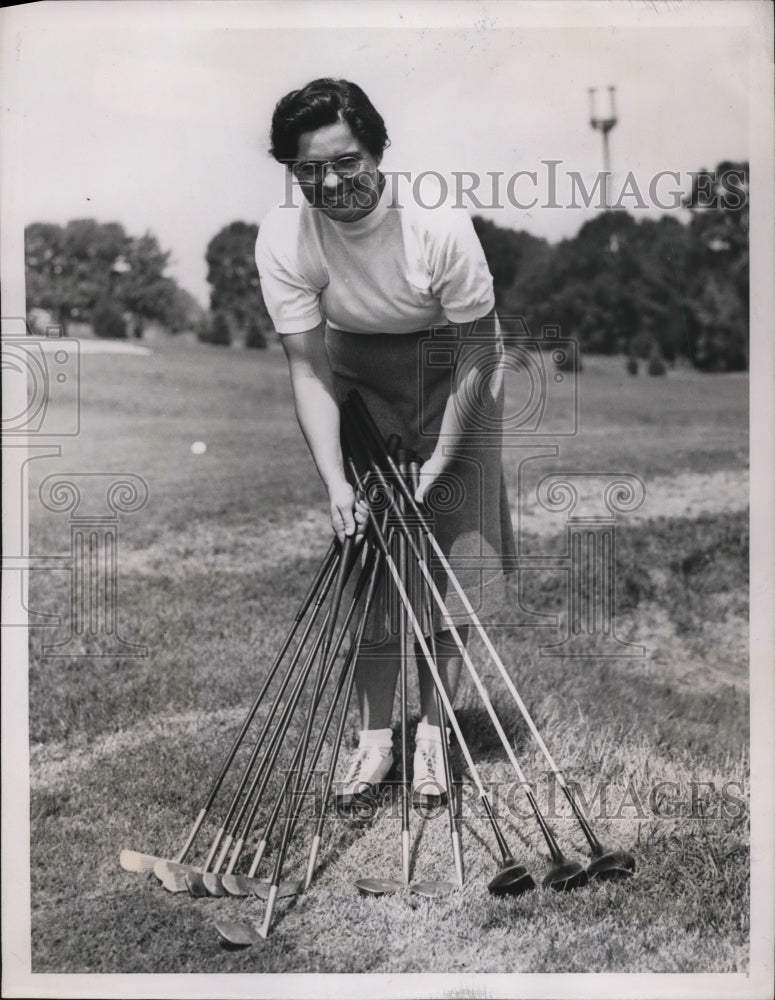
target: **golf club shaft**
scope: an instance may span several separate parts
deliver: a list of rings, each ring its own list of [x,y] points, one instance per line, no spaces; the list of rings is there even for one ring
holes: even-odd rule
[[[453,856],[458,882],[462,887],[464,880],[460,829],[454,783],[449,756],[446,714],[438,691],[434,686],[434,696],[441,737],[444,773],[448,792],[447,803],[449,826]],[[423,603],[429,631],[429,645],[434,661],[438,664],[431,597],[424,579],[422,585]],[[410,459],[408,467],[410,485],[415,494],[420,482],[420,461],[414,454]],[[427,543],[422,535],[419,541],[420,546],[427,561]]]
[[[410,870],[409,787],[408,760],[408,655],[407,615],[404,606],[399,601],[399,623],[400,657],[399,679],[400,693],[401,771],[402,822],[401,841],[402,872],[404,883],[409,884]],[[408,572],[407,545],[403,532],[397,534],[397,551],[399,572],[405,587],[409,589]],[[406,474],[406,453],[400,448],[397,453],[399,467]]]

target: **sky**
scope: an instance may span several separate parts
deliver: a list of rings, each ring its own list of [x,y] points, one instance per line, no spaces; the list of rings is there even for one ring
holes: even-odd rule
[[[454,172],[500,173],[499,208],[468,207],[504,226],[524,229],[553,241],[574,235],[597,208],[570,207],[569,171],[577,171],[589,189],[602,165],[601,135],[590,127],[588,87],[598,87],[598,114],[608,113],[608,85],[616,86],[617,123],[610,135],[614,198],[632,170],[647,207],[636,207],[636,197],[621,201],[637,215],[662,213],[648,193],[649,180],[660,170],[680,173],[661,180],[656,199],[669,205],[674,188],[689,189],[689,171],[749,157],[749,53],[758,45],[747,2],[680,5],[674,1],[632,3],[317,3],[169,3],[125,2],[26,4],[0,20],[4,52],[13,52],[11,106],[17,118],[23,223],[90,217],[121,222],[132,236],[150,230],[171,254],[170,273],[205,305],[208,299],[204,248],[219,229],[233,220],[256,222],[285,196],[284,171],[267,153],[271,111],[281,95],[319,76],[342,76],[360,83],[384,118],[392,141],[382,165],[388,171],[440,171],[454,188]],[[549,160],[557,160],[558,208],[547,207]],[[513,195],[525,208],[509,205],[505,183],[518,171],[535,171],[513,183]],[[479,189],[480,202],[489,206],[493,182],[489,178]]]

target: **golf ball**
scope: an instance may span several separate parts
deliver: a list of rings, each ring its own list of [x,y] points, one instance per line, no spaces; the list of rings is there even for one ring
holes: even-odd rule
[[[191,452],[195,455],[202,455],[206,453],[207,448],[206,444],[202,441],[197,441],[191,444]]]

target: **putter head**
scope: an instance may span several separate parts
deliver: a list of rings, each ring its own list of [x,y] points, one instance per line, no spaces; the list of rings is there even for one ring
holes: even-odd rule
[[[247,924],[232,921],[222,920],[217,920],[215,924],[217,932],[226,943],[234,947],[247,947],[256,944],[261,937],[255,928]]]
[[[543,886],[551,888],[556,891],[568,891],[585,886],[587,882],[587,874],[585,868],[579,863],[562,858],[561,860],[554,864],[543,880]]]
[[[512,862],[504,864],[488,884],[488,891],[492,894],[498,896],[517,896],[535,888],[535,881],[524,866]]]
[[[380,896],[401,891],[404,887],[403,883],[394,879],[389,879],[371,878],[367,877],[358,879],[355,883],[356,888],[364,895],[375,896]]]
[[[595,878],[603,881],[624,880],[633,876],[636,867],[634,857],[628,852],[621,849],[604,850],[601,854],[594,856],[586,870],[589,881]]]
[[[448,881],[441,880],[439,881],[428,880],[412,883],[409,887],[411,892],[426,898],[439,898],[447,895],[455,891],[455,885]]]

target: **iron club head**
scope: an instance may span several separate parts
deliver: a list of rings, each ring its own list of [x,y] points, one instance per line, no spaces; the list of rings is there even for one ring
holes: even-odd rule
[[[215,924],[217,930],[221,938],[228,944],[235,947],[245,947],[254,945],[260,940],[260,936],[257,930],[250,925],[233,921],[221,920],[217,920]]]
[[[129,849],[123,849],[120,854],[119,862],[121,867],[126,871],[139,874],[149,874],[154,872],[154,868],[157,862],[165,860],[156,856],[146,854]]]
[[[186,879],[187,872],[177,871],[165,871],[160,878],[161,885],[168,891],[174,893],[179,893],[189,891]]]
[[[445,896],[455,891],[456,887],[452,882],[441,880],[427,880],[410,884],[409,888],[411,892],[426,898],[437,898]]]
[[[176,873],[174,874],[182,875],[189,892],[193,896],[199,898],[203,898],[209,895],[208,891],[204,883],[203,877],[202,873],[194,871]]]
[[[358,890],[365,895],[378,896],[395,893],[401,891],[404,887],[403,883],[394,879],[367,878],[359,878],[355,883]]]

